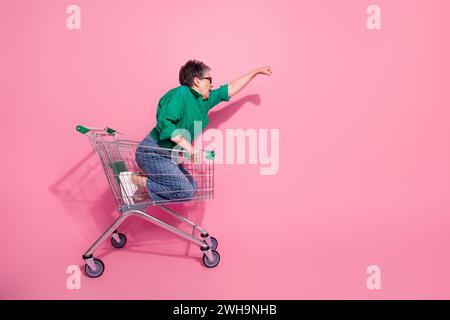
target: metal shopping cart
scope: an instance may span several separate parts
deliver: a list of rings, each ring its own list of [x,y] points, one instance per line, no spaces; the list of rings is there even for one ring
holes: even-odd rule
[[[118,208],[120,215],[110,226],[95,242],[82,257],[85,262],[85,271],[88,276],[94,278],[99,277],[103,274],[105,266],[102,260],[96,258],[92,255],[104,241],[111,236],[111,242],[114,248],[123,248],[127,242],[127,237],[116,229],[130,216],[138,216],[188,240],[199,246],[203,254],[202,260],[204,265],[209,268],[215,267],[219,264],[220,256],[217,250],[218,243],[217,239],[211,236],[201,227],[179,215],[173,210],[167,207],[166,204],[209,199],[213,199],[214,191],[214,151],[202,151],[203,159],[199,161],[191,161],[190,155],[183,151],[163,148],[150,148],[144,151],[168,157],[178,164],[182,163],[184,174],[188,173],[190,178],[194,180],[197,187],[194,196],[187,198],[171,198],[170,200],[152,199],[146,186],[147,179],[153,179],[152,174],[144,174],[136,162],[136,153],[139,143],[135,141],[120,139],[121,133],[111,128],[90,128],[78,125],[75,130],[88,136],[95,152],[98,154]],[[192,227],[192,235],[152,216],[144,211],[150,206],[157,206],[182,222]],[[200,233],[201,239],[195,236],[195,230]]]

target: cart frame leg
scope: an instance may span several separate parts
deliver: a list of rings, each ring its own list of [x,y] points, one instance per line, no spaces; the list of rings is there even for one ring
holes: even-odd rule
[[[157,225],[194,243],[199,246],[202,250],[206,251],[210,251],[210,245],[205,241],[203,241],[190,234],[185,232],[150,215],[142,211],[138,210],[130,210],[121,214],[113,223],[96,241],[86,252],[83,256],[83,260],[88,261],[92,256],[92,255],[104,241],[112,235],[116,230],[128,217],[133,216],[137,216],[153,223]],[[160,206],[163,210],[171,214],[179,219],[184,222],[192,226],[198,230],[205,232],[202,228],[196,225],[192,222],[185,218],[180,216],[174,211],[164,206]]]
[[[181,216],[173,210],[164,205],[158,205],[158,207],[162,209],[164,211],[170,214],[181,221],[189,225],[193,228],[193,230],[192,234],[194,234],[194,230],[196,230],[200,232],[201,233],[201,237],[205,239],[206,244],[210,247],[212,247],[212,243],[210,237],[210,236],[206,231],[205,229],[189,220]]]

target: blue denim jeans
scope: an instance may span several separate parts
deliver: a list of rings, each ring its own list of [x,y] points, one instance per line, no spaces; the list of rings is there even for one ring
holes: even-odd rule
[[[147,183],[147,189],[152,199],[157,202],[172,201],[185,201],[194,197],[197,190],[197,185],[190,173],[184,168],[182,164],[178,164],[171,159],[171,150],[160,149],[153,137],[149,134],[139,145],[136,150],[136,161],[139,166],[144,172],[148,178]]]

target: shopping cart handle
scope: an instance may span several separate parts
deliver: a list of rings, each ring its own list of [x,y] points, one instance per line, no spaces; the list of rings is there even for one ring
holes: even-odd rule
[[[77,125],[76,128],[77,131],[83,134],[85,134],[89,132],[90,130],[89,128],[79,125]]]
[[[107,133],[108,134],[112,135],[118,133],[116,134],[120,134],[119,132],[114,129],[108,127],[102,128],[89,128],[84,126],[78,125],[77,124],[76,129],[77,131],[83,134],[85,134],[91,131],[103,131]]]
[[[112,134],[117,133],[118,133],[116,130],[108,127],[105,127],[104,130],[105,132],[112,135]]]
[[[204,153],[204,158],[208,160],[214,160],[215,156],[215,151],[209,150],[205,150],[203,151]],[[185,156],[187,159],[191,158],[191,154],[187,152],[186,151]]]

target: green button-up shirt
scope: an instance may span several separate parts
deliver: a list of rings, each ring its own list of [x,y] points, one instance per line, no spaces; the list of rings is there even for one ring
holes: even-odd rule
[[[173,148],[176,144],[169,139],[174,135],[180,134],[191,143],[198,134],[206,127],[209,122],[208,113],[211,108],[223,101],[229,101],[228,88],[227,84],[217,89],[211,91],[208,99],[204,100],[201,94],[189,87],[183,85],[170,90],[159,100],[156,118],[157,118],[157,123],[150,133],[160,146],[166,148]],[[199,132],[194,132],[194,125],[196,121],[201,121],[201,131]],[[190,135],[185,135],[187,131]]]

